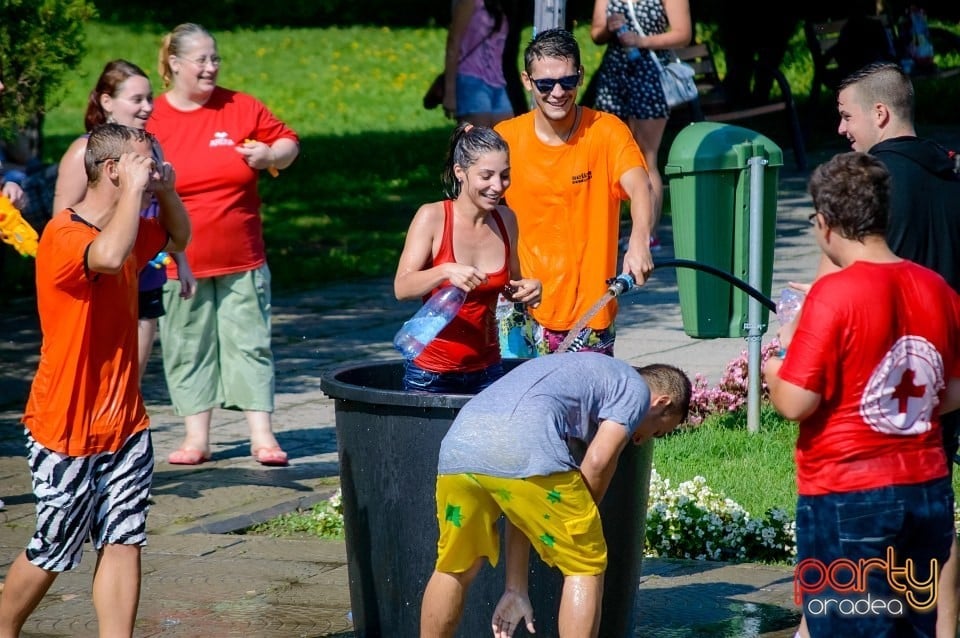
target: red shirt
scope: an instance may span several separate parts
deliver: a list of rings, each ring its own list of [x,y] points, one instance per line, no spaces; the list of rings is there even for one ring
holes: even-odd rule
[[[858,262],[816,281],[804,303],[797,330],[779,374],[782,379],[823,396],[816,412],[801,422],[796,451],[798,490],[801,495],[816,495],[920,483],[948,475],[937,406],[948,378],[960,376],[960,298],[937,273],[908,261],[885,264]]]
[[[457,316],[427,346],[415,360],[417,367],[434,372],[469,372],[481,370],[498,362],[501,358],[495,308],[499,294],[509,282],[510,245],[506,229],[498,212],[493,209],[492,214],[504,243],[504,266],[496,272],[487,273],[487,280],[469,293]],[[434,256],[432,265],[456,262],[453,247],[453,217],[452,202],[447,199],[444,203],[444,229],[438,253]],[[436,293],[439,288],[431,292]]]
[[[85,456],[101,452],[118,450],[129,437],[149,425],[139,388],[138,369],[138,272],[167,243],[167,233],[155,219],[142,219],[134,249],[118,274],[92,273],[86,269],[86,251],[100,231],[66,209],[53,217],[42,233],[36,260],[37,301],[42,335],[41,356],[22,421],[39,444],[54,451],[71,456]]]
[[[217,87],[205,105],[193,111],[176,110],[163,94],[157,99],[146,129],[155,135],[176,172],[176,188],[189,214],[192,224],[192,240],[185,253],[196,277],[209,277],[252,270],[262,265],[266,260],[260,211],[261,202],[257,188],[259,172],[250,167],[235,147],[249,139],[271,144],[282,137],[298,141],[297,135],[273,115],[261,102],[246,94]],[[172,264],[168,270],[169,276],[176,278],[176,267]]]

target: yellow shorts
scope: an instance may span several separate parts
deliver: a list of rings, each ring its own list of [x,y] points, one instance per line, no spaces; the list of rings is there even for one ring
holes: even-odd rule
[[[606,571],[607,551],[598,509],[579,472],[572,471],[552,475],[531,477],[525,479],[501,478],[477,474],[439,475],[436,494],[439,531],[437,570],[450,573],[466,572],[481,557],[485,556],[494,567],[499,560],[500,542],[497,520],[502,513],[531,540],[532,545],[546,564],[557,567],[565,575],[597,575]]]

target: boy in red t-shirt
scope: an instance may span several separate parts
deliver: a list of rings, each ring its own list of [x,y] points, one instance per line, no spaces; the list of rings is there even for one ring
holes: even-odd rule
[[[863,153],[844,153],[815,169],[809,185],[816,213],[810,217],[814,235],[823,253],[839,270],[818,278],[810,289],[798,320],[782,327],[778,336],[785,350],[765,364],[764,374],[773,404],[781,414],[800,423],[796,451],[798,493],[796,593],[802,595],[804,615],[811,636],[881,636],[908,625],[918,635],[935,635],[938,576],[954,542],[953,495],[941,433],[940,415],[960,406],[960,298],[938,273],[894,255],[884,237],[890,208],[890,173],[878,159]],[[905,565],[910,565],[912,582],[897,590],[894,584]],[[893,614],[860,613],[869,601],[884,605]],[[867,570],[853,575],[845,566],[858,566]]]
[[[147,417],[139,390],[137,357],[138,273],[158,251],[183,251],[190,237],[190,222],[174,187],[175,175],[169,162],[159,167],[152,158],[152,137],[143,131],[115,124],[104,124],[91,131],[84,160],[89,184],[83,201],[56,214],[45,228],[38,249],[36,267],[37,299],[42,335],[41,358],[22,421],[28,430],[27,451],[37,503],[37,528],[25,551],[10,565],[0,603],[0,637],[16,636],[60,572],[79,566],[85,541],[90,540],[98,553],[93,584],[93,598],[101,635],[132,635],[140,594],[140,550],[145,541],[146,516],[154,462]],[[155,194],[161,211],[156,219],[141,219],[140,212]]]

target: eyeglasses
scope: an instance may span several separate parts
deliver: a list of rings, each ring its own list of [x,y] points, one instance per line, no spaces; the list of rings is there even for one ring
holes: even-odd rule
[[[117,162],[120,160],[120,157],[106,157],[108,158],[104,158],[93,161],[95,162],[93,163],[98,165],[107,161],[110,160]]]
[[[203,56],[195,60],[187,58],[180,58],[188,61],[202,68],[207,66],[209,64],[216,68],[220,66],[222,62],[222,57],[218,55],[213,55],[209,57]]]
[[[556,84],[560,84],[563,91],[570,91],[576,88],[580,79],[579,73],[573,75],[557,78],[545,78],[537,79],[529,78],[539,92],[543,94],[547,94],[551,92]]]
[[[819,212],[815,212],[809,215],[808,216],[808,221],[811,225],[816,226],[818,225],[816,219],[819,214]]]

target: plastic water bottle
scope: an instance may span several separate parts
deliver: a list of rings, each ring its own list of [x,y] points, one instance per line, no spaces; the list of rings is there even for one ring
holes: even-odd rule
[[[495,310],[495,316],[498,322],[502,321],[508,317],[514,312],[515,304],[507,298],[502,292],[498,297],[498,299]]]
[[[785,325],[794,320],[801,308],[805,297],[804,293],[789,287],[782,289],[778,302],[776,314],[780,325]]]
[[[424,349],[450,322],[456,316],[463,304],[467,293],[453,285],[441,289],[428,300],[413,317],[406,321],[394,337],[394,346],[406,359],[412,359],[418,356]]]
[[[634,61],[638,60],[641,56],[640,50],[636,47],[631,47],[623,46],[626,55],[629,60]],[[629,32],[630,30],[627,24],[623,24],[616,32],[618,36]]]

